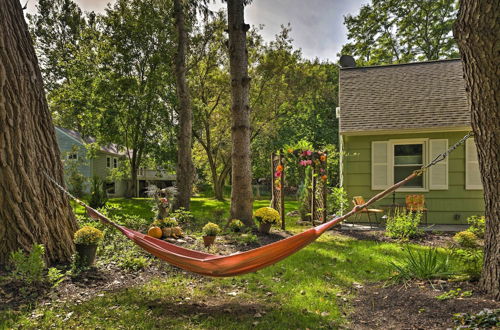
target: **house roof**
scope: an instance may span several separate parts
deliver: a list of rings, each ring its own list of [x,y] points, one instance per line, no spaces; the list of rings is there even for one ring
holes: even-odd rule
[[[57,126],[54,127],[59,130],[63,133],[72,138],[77,142],[83,145],[97,142],[96,138],[90,137],[83,137],[79,132]],[[100,145],[100,151],[112,154],[122,156],[127,154],[119,145],[111,143],[107,145]]]
[[[341,68],[340,73],[339,95],[340,113],[340,132],[344,134],[357,132],[405,130],[420,129],[463,128],[470,127],[470,109],[467,98],[461,60],[455,59],[392,65],[351,68]]]

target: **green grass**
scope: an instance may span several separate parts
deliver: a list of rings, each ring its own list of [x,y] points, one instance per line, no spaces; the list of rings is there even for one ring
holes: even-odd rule
[[[353,283],[365,283],[390,279],[392,270],[391,262],[397,261],[405,255],[401,245],[390,243],[380,243],[372,241],[361,241],[328,233],[306,248],[278,263],[255,273],[233,278],[215,279],[192,275],[169,267],[166,276],[151,281],[143,285],[100,295],[80,304],[72,303],[65,305],[55,303],[51,306],[40,306],[19,312],[0,312],[0,328],[101,328],[140,329],[163,328],[188,329],[245,329],[253,327],[260,329],[335,328],[346,323],[345,314],[350,312],[349,302],[353,297]],[[144,199],[114,199],[109,202],[119,204],[124,212],[147,218],[151,216],[148,201]],[[229,203],[196,197],[193,201],[193,213],[198,217],[208,217],[211,210],[222,207],[228,208]],[[267,206],[269,201],[257,201],[255,207]],[[295,231],[300,229],[292,225],[295,219],[288,219],[289,226]],[[288,202],[286,207],[290,210],[298,205]],[[411,249],[417,250],[423,248],[410,244]]]

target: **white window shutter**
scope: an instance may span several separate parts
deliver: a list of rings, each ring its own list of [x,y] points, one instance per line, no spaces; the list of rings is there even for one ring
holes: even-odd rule
[[[388,149],[388,141],[373,141],[372,144],[371,167],[371,178],[372,190],[381,190],[385,189],[389,186],[388,169],[388,160],[389,156]]]
[[[448,190],[448,158],[445,158],[444,160],[434,165],[429,168],[429,189],[434,190]],[[431,139],[429,142],[430,147],[429,149],[430,161],[434,160],[438,155],[444,153],[448,148],[448,139]]]
[[[465,188],[468,190],[479,190],[483,189],[479,167],[477,155],[477,151],[475,143],[473,139],[469,138],[466,142],[465,147]]]

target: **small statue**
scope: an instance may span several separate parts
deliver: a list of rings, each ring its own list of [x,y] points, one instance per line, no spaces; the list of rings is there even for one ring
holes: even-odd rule
[[[154,185],[149,185],[146,192],[148,196],[154,198],[155,205],[154,209],[157,213],[156,218],[159,219],[164,219],[168,217],[172,210],[174,203],[176,193],[177,195],[177,190],[174,186],[161,189]]]

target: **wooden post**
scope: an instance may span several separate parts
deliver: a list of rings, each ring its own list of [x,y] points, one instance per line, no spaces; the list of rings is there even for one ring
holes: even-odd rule
[[[285,224],[285,168],[284,166],[282,152],[281,152],[279,156],[279,163],[283,168],[281,176],[281,181],[280,202],[280,209],[282,226],[282,230],[285,230],[286,225]]]
[[[275,155],[274,153],[275,152],[271,153],[271,163],[270,161],[271,169],[271,203],[270,207],[274,208],[275,206],[275,195],[274,176],[274,159]]]
[[[314,227],[315,214],[316,208],[316,177],[314,167],[312,167],[312,172],[311,170],[312,175],[312,179],[311,200],[311,222]]]

